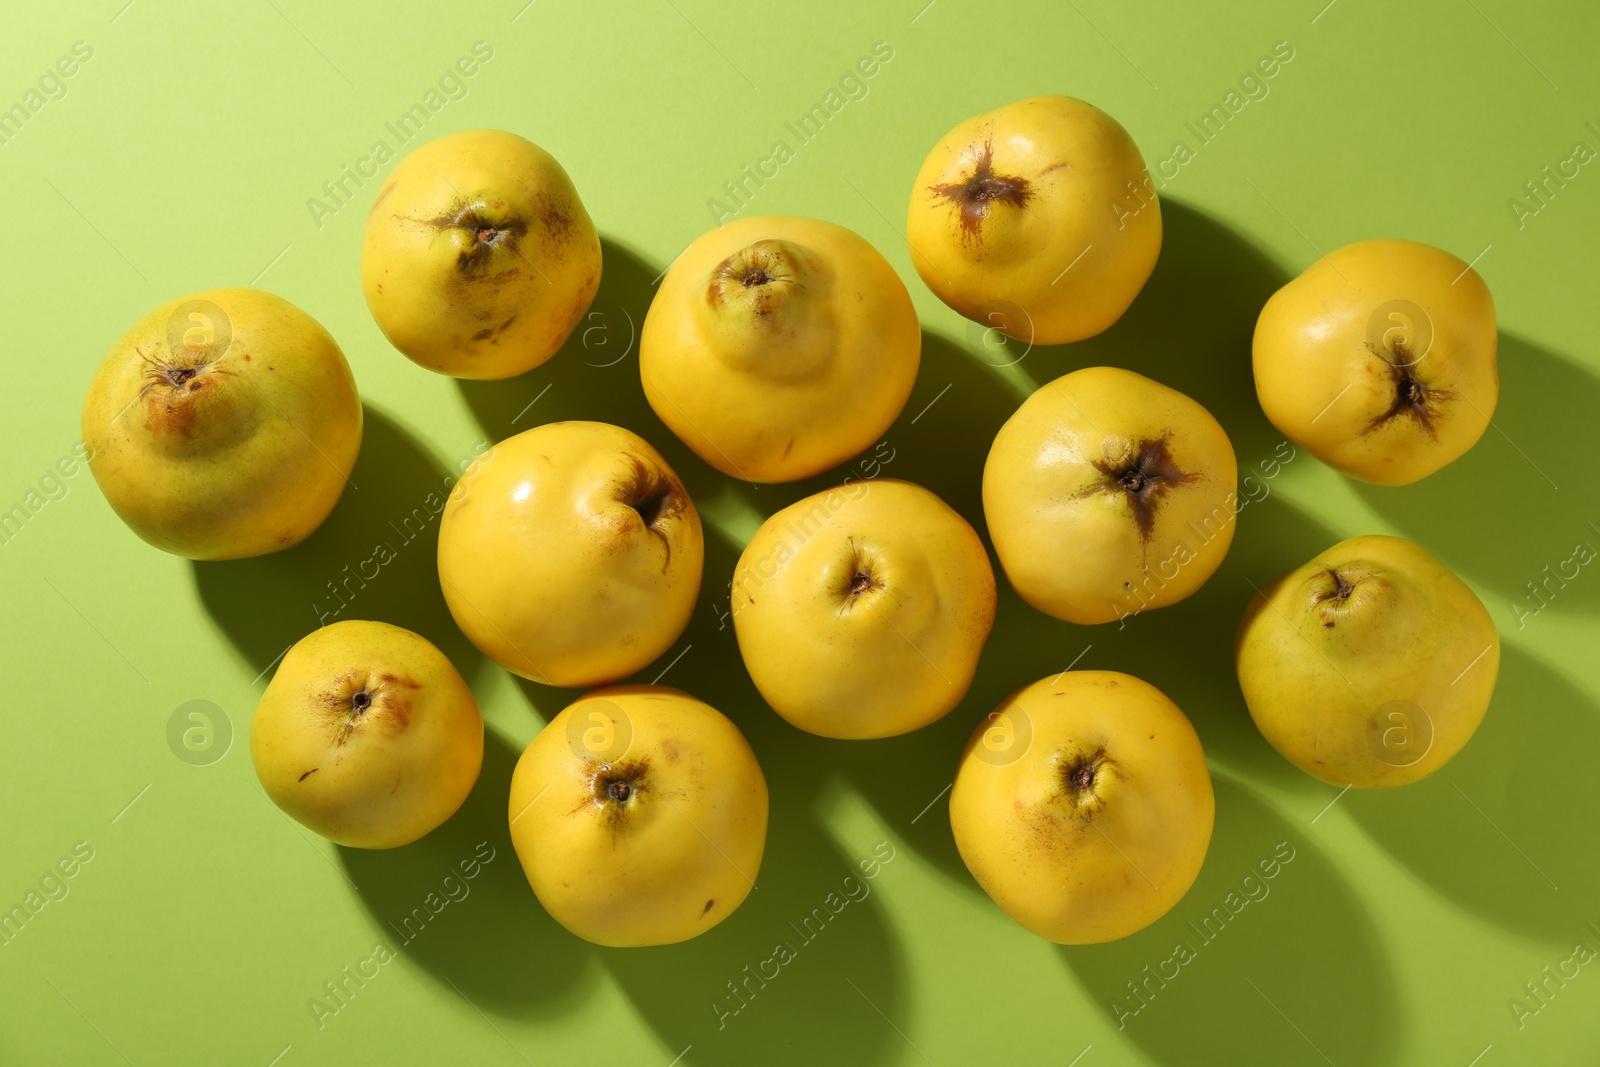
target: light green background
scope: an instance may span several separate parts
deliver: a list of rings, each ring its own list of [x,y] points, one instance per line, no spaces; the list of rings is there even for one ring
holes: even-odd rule
[[[1586,942],[1600,949],[1600,784],[1599,576],[1585,570],[1534,617],[1523,585],[1599,538],[1595,261],[1600,175],[1585,167],[1520,224],[1506,202],[1583,142],[1600,149],[1594,5],[1476,0],[1012,5],[951,0],[772,5],[680,0],[345,4],[257,0],[215,5],[110,1],[11,6],[0,42],[0,106],[10,106],[80,39],[94,55],[0,152],[6,350],[0,509],[22,502],[74,444],[87,379],[113,340],[154,304],[203,288],[258,282],[318,317],[345,347],[367,405],[368,432],[355,483],[323,531],[280,557],[198,566],[148,548],[118,523],[86,472],[67,480],[0,551],[6,720],[0,776],[0,908],[20,903],[56,861],[84,841],[94,856],[0,953],[0,1062],[109,1064],[422,1062],[696,1064],[1564,1064],[1593,1063],[1600,1043],[1600,966],[1584,966],[1520,1027],[1507,1002]],[[749,210],[822,216],[858,230],[905,278],[926,327],[923,368],[883,473],[925,482],[981,526],[978,481],[991,434],[1033,385],[1086,364],[1129,366],[1192,394],[1221,418],[1247,467],[1278,444],[1249,387],[1248,338],[1263,299],[1327,249],[1376,235],[1417,238],[1477,261],[1499,304],[1503,392],[1494,427],[1467,457],[1418,486],[1388,491],[1354,484],[1302,454],[1242,514],[1230,560],[1196,597],[1117,628],[1081,629],[1037,615],[1007,590],[972,695],[941,724],[890,742],[837,743],[797,733],[761,704],[719,619],[734,559],[759,518],[842,475],[758,490],[715,474],[672,440],[642,400],[629,342],[661,269],[713,220],[706,201],[783,139],[796,153]],[[480,697],[491,733],[483,776],[462,813],[420,843],[391,853],[349,853],[299,830],[259,793],[244,744],[262,670],[316,623],[314,604],[481,442],[499,439],[515,428],[568,416],[614,420],[644,433],[682,473],[708,520],[703,599],[666,680],[714,702],[745,729],[769,776],[774,816],[759,888],[735,916],[695,943],[652,951],[599,950],[573,939],[542,913],[510,854],[503,804],[514,756],[572,694],[519,684],[467,647],[443,610],[428,536],[408,546],[347,612],[417,628],[452,654]],[[1010,690],[1068,666],[1129,670],[1165,689],[1195,721],[1217,779],[1217,831],[1200,881],[1166,920],[1117,944],[1064,950],[1030,937],[989,903],[959,863],[941,796],[969,727]],[[607,243],[597,319],[548,365],[512,382],[463,385],[412,366],[376,330],[357,287],[358,238],[375,179],[319,227],[306,200],[359,161],[477,40],[494,54],[424,132],[495,126],[531,136],[568,168]],[[1506,653],[1493,708],[1472,745],[1430,781],[1389,793],[1338,795],[1278,759],[1251,727],[1230,669],[1231,631],[1252,590],[1340,538],[1371,531],[1413,536],[1472,582],[1501,627]],[[1181,139],[1197,152],[1163,191],[1167,238],[1155,275],[1124,321],[1091,342],[1036,351],[1004,370],[911,271],[901,228],[910,180],[935,139],[968,115],[1044,91],[1084,96],[1122,120],[1154,167]],[[1296,858],[1121,1031],[1111,1003],[1282,841]],[[895,851],[864,903],[852,904],[720,1030],[713,1005],[882,841]],[[190,767],[168,750],[168,716],[196,698],[225,708],[236,737],[218,763]],[[808,145],[785,130],[881,40],[894,56]],[[1208,145],[1187,130],[1282,40],[1294,57]],[[392,929],[482,840],[496,856],[409,946]],[[320,1027],[308,1001],[382,941],[399,954]]]

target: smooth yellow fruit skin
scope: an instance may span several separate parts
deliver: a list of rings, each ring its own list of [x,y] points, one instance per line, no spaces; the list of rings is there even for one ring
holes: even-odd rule
[[[1239,683],[1254,722],[1269,743],[1296,766],[1329,784],[1362,788],[1399,786],[1422,779],[1440,768],[1470,740],[1488,709],[1498,672],[1501,642],[1489,614],[1469,587],[1421,546],[1395,536],[1365,536],[1343,541],[1267,587],[1251,601],[1237,630],[1235,656]],[[1341,601],[1337,573],[1353,588]]]
[[[968,692],[995,615],[995,579],[981,540],[966,520],[925,487],[894,479],[851,482],[804,499],[767,518],[745,549],[734,572],[731,613],[741,654],[753,681],[769,705],[794,726],[825,737],[857,739],[896,736],[924,726],[946,715]]]
[[[462,804],[478,778],[483,756],[483,722],[472,692],[448,658],[421,635],[382,622],[349,620],[326,625],[301,639],[285,655],[257,707],[251,726],[251,758],[261,785],[273,802],[302,825],[342,845],[372,849],[393,848],[420,838],[450,818]]]
[[[768,789],[755,756],[738,728],[720,712],[689,695],[667,687],[639,685],[594,690],[567,707],[536,736],[519,760],[512,779],[508,812],[512,842],[533,891],[551,916],[572,933],[599,946],[623,947],[674,944],[703,934],[735,911],[755,885],[764,851],[768,818]],[[620,802],[609,793],[617,782],[627,782],[629,795]]]
[[[335,340],[313,318],[280,297],[247,287],[203,291],[162,305],[145,315],[112,347],[93,378],[82,411],[82,431],[94,477],[112,508],[141,539],[165,551],[197,560],[237,559],[279,551],[300,543],[328,517],[348,482],[361,444],[363,413],[351,371]],[[180,309],[203,300],[207,307]]]
[[[1233,536],[1237,506],[1237,460],[1226,433],[1205,408],[1185,395],[1130,371],[1099,366],[1070,373],[1038,389],[1001,428],[992,445],[984,470],[983,496],[986,521],[999,561],[1017,592],[1035,608],[1060,619],[1086,625],[1108,622],[1181,601],[1200,588],[1225,558]],[[1146,483],[1143,506],[1118,487],[1117,472],[1140,462],[1162,476]]]
[[[1190,889],[1205,860],[1214,823],[1214,793],[1203,751],[1191,723],[1169,698],[1141,679],[1111,671],[1076,671],[1039,681],[1013,694],[980,723],[967,745],[951,792],[950,819],[958,850],[975,879],[1002,909],[1035,935],[1062,944],[1098,944],[1134,934],[1166,914]],[[1092,767],[1093,781],[1087,790],[1072,787],[1069,776],[1080,767]]]
[[[1259,401],[1269,420],[1291,440],[1341,472],[1380,485],[1410,485],[1460,457],[1482,437],[1496,406],[1499,390],[1496,319],[1492,294],[1478,273],[1454,255],[1422,243],[1388,239],[1359,242],[1331,252],[1271,296],[1260,314],[1253,338],[1253,367]],[[1398,401],[1397,365],[1419,381],[1429,404],[1426,422],[1404,411],[1386,418]]]
[[[488,657],[522,677],[554,686],[577,687],[616,681],[644,667],[668,649],[686,627],[697,599],[703,570],[703,535],[698,513],[678,477],[655,449],[631,431],[610,424],[577,421],[541,425],[500,443],[478,458],[453,488],[442,515],[438,552],[439,577],[446,602],[462,632]],[[649,527],[635,505],[658,512]]]
[[[1058,94],[1026,99],[964,121],[940,139],[921,167],[910,195],[907,229],[914,268],[937,297],[963,316],[1029,343],[1058,344],[1084,339],[1106,330],[1128,309],[1154,269],[1163,238],[1159,202],[1137,145],[1117,120],[1084,101]]]
[[[640,372],[646,397],[660,419],[701,458],[721,472],[755,482],[791,481],[829,470],[872,445],[901,413],[919,368],[921,335],[911,298],[894,270],[870,244],[846,228],[815,219],[762,215],[731,222],[697,238],[666,273],[640,332]]]
[[[493,129],[454,133],[420,146],[402,160],[374,199],[363,238],[360,275],[367,304],[380,328],[396,348],[421,366],[462,379],[501,379],[519,375],[545,362],[561,347],[592,302],[602,274],[599,236],[568,175],[551,155],[523,137]]]

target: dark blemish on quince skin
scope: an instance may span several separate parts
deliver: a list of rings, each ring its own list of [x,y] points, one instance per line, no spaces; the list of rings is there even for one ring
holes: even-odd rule
[[[1059,790],[1046,807],[1030,808],[1019,799],[1014,802],[1015,812],[1029,828],[1033,847],[1044,853],[1056,854],[1069,833],[1074,838],[1086,833],[1099,807],[1095,786],[1107,777],[1124,777],[1120,764],[1106,753],[1104,746],[1097,746],[1093,752],[1064,760],[1059,770]]]
[[[584,774],[589,780],[589,787],[567,815],[572,816],[598,808],[599,817],[610,830],[614,847],[627,822],[630,810],[640,799],[655,792],[650,781],[650,762],[648,758],[639,757],[608,764],[592,761],[585,763]]]
[[[948,201],[956,206],[964,242],[982,243],[981,227],[996,202],[1022,208],[1033,195],[1031,183],[1025,178],[996,174],[993,168],[992,138],[985,142],[976,160],[971,175],[963,181],[931,185],[928,190],[936,197]]]
[[[1126,465],[1114,466],[1099,460],[1090,461],[1093,465],[1108,481],[1083,493],[1120,492],[1126,496],[1143,541],[1151,541],[1157,511],[1162,498],[1170,489],[1202,480],[1199,474],[1182,471],[1171,457],[1167,436],[1157,439],[1145,439],[1136,443],[1133,457]]]
[[[465,230],[473,236],[472,244],[457,255],[457,270],[470,278],[486,272],[496,249],[502,246],[521,257],[520,243],[528,231],[528,221],[513,215],[501,221],[491,217],[489,205],[479,199],[455,207],[432,219],[416,220],[441,231],[455,229]],[[501,215],[507,215],[502,206]]]
[[[365,672],[352,670],[342,675],[330,689],[318,694],[317,701],[330,715],[336,735],[333,742],[342,747],[362,723],[366,722],[368,713],[376,708],[382,713],[374,719],[387,737],[397,737],[409,727],[412,717],[412,702],[392,691],[396,688],[416,690],[422,688],[421,683],[410,677],[387,672],[380,673],[374,682],[365,676]],[[358,681],[361,685],[346,696],[346,690],[356,687]]]
[[[797,291],[805,288],[802,279],[802,265],[791,247],[781,240],[763,239],[732,253],[712,270],[707,296],[713,306],[729,305],[751,315],[762,324],[776,323],[779,312]]]
[[[546,204],[540,212],[540,221],[548,232],[557,240],[564,239],[572,229],[572,221],[569,215],[553,206]]]
[[[566,259],[569,247],[580,243],[583,237],[576,222],[577,211],[571,199],[560,193],[547,191],[536,194],[529,215],[537,219],[541,227],[541,242],[547,254],[555,261],[562,261]]]
[[[147,419],[144,427],[153,434],[164,435],[176,435],[187,439],[193,436],[195,417],[194,409],[186,404],[176,404],[168,400],[152,404],[147,402],[146,407]]]
[[[1093,787],[1103,774],[1109,773],[1116,763],[1107,755],[1104,747],[1100,746],[1091,754],[1085,758],[1076,758],[1064,765],[1062,775],[1063,783],[1068,794],[1075,797],[1085,792],[1093,793]]]
[[[1371,421],[1363,431],[1364,436],[1398,418],[1408,418],[1414,421],[1430,440],[1437,440],[1435,422],[1445,401],[1454,399],[1455,394],[1442,388],[1426,386],[1412,371],[1419,360],[1411,357],[1409,350],[1403,342],[1397,342],[1388,350],[1368,342],[1369,351],[1385,364],[1394,390],[1394,396],[1389,408]]]
[[[157,436],[176,435],[186,439],[192,437],[195,429],[197,405],[207,401],[196,395],[216,378],[233,376],[220,360],[209,360],[209,348],[189,347],[182,357],[153,357],[135,348],[141,360],[143,383],[135,399],[141,400],[145,416],[144,429]]]

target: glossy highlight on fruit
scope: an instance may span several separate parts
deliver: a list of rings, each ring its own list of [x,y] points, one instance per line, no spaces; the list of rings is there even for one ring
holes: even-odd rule
[[[520,676],[550,685],[574,687],[614,682],[646,666],[670,647],[687,624],[699,592],[703,566],[703,536],[699,515],[676,473],[647,441],[624,428],[604,423],[575,421],[545,424],[502,441],[476,460],[452,489],[442,516],[438,548],[439,577],[446,604],[465,635],[491,659]]]

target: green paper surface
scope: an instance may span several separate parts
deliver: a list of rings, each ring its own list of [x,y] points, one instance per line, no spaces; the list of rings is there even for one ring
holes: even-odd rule
[[[22,107],[0,138],[8,387],[0,392],[0,510],[25,510],[0,543],[6,736],[0,770],[0,909],[28,912],[0,946],[0,1062],[99,1064],[597,1063],[656,1064],[1592,1064],[1599,1054],[1600,912],[1598,575],[1586,568],[1529,596],[1583,546],[1600,546],[1595,238],[1600,229],[1600,84],[1592,54],[1600,19],[1592,4],[1457,0],[1204,4],[900,2],[749,6],[682,0],[349,4],[264,0],[225,5],[109,0],[12,7],[0,45],[0,108]],[[927,484],[982,529],[979,478],[993,432],[1035,386],[1083,365],[1123,365],[1193,395],[1222,420],[1246,469],[1272,457],[1280,439],[1258,409],[1248,368],[1251,330],[1264,299],[1323,252],[1365,237],[1410,237],[1474,261],[1497,299],[1503,388],[1493,427],[1465,458],[1416,486],[1385,490],[1349,481],[1302,452],[1244,512],[1228,562],[1191,600],[1117,626],[1085,629],[1040,616],[1003,584],[997,622],[970,696],[942,722],[901,739],[845,744],[801,734],[764,707],[738,660],[724,589],[740,549],[765,515],[858,469],[760,489],[716,474],[673,439],[644,403],[633,346],[657,276],[691,239],[734,212],[822,216],[865,235],[905,279],[925,326],[921,378],[878,459],[881,473]],[[511,853],[504,804],[519,751],[574,694],[518,682],[473,650],[450,621],[435,578],[436,525],[409,541],[393,529],[480,448],[532,424],[570,418],[613,420],[646,436],[682,474],[706,521],[706,581],[692,627],[642,678],[682,686],[728,713],[752,741],[772,789],[771,834],[756,893],[711,935],[664,950],[600,950],[570,936],[541,910]],[[328,327],[352,362],[368,417],[355,483],[323,530],[289,553],[232,563],[194,564],[146,547],[114,515],[74,453],[88,380],[113,340],[153,305],[208,287],[254,284],[283,295]],[[1195,722],[1216,779],[1217,831],[1198,884],[1166,919],[1120,943],[1064,949],[1029,936],[986,899],[954,851],[944,794],[971,726],[1010,691],[1072,665],[1137,673],[1169,694]],[[1474,741],[1435,777],[1398,791],[1339,794],[1278,758],[1250,724],[1232,672],[1232,630],[1256,586],[1363,532],[1413,537],[1471,583],[1501,628],[1505,657],[1493,706]],[[1123,320],[1099,338],[1010,360],[921,285],[904,246],[906,197],[924,154],[960,119],[1052,91],[1086,98],[1122,121],[1161,180],[1166,239],[1154,276]],[[425,139],[476,126],[514,130],[552,151],[572,176],[604,239],[604,281],[590,317],[552,362],[513,381],[463,384],[418,368],[389,347],[361,300],[357,259],[368,204],[397,157]],[[415,845],[379,854],[341,849],[297,827],[264,798],[248,760],[248,727],[270,663],[316,624],[333,582],[385,540],[397,556],[343,613],[417,629],[452,656],[480,698],[489,732],[482,779],[458,816]],[[1294,857],[1212,936],[1195,928],[1280,847]],[[865,896],[804,933],[796,927],[867,860],[887,855]],[[1191,127],[1233,92],[1245,102],[1205,141]],[[791,128],[833,89],[845,100],[818,130]],[[452,900],[443,879],[485,852],[491,858]],[[875,48],[893,53],[868,80],[847,78]],[[1269,80],[1248,78],[1275,48],[1293,54]],[[467,78],[454,65],[477,47],[490,53]],[[215,732],[183,741],[197,711]]]

